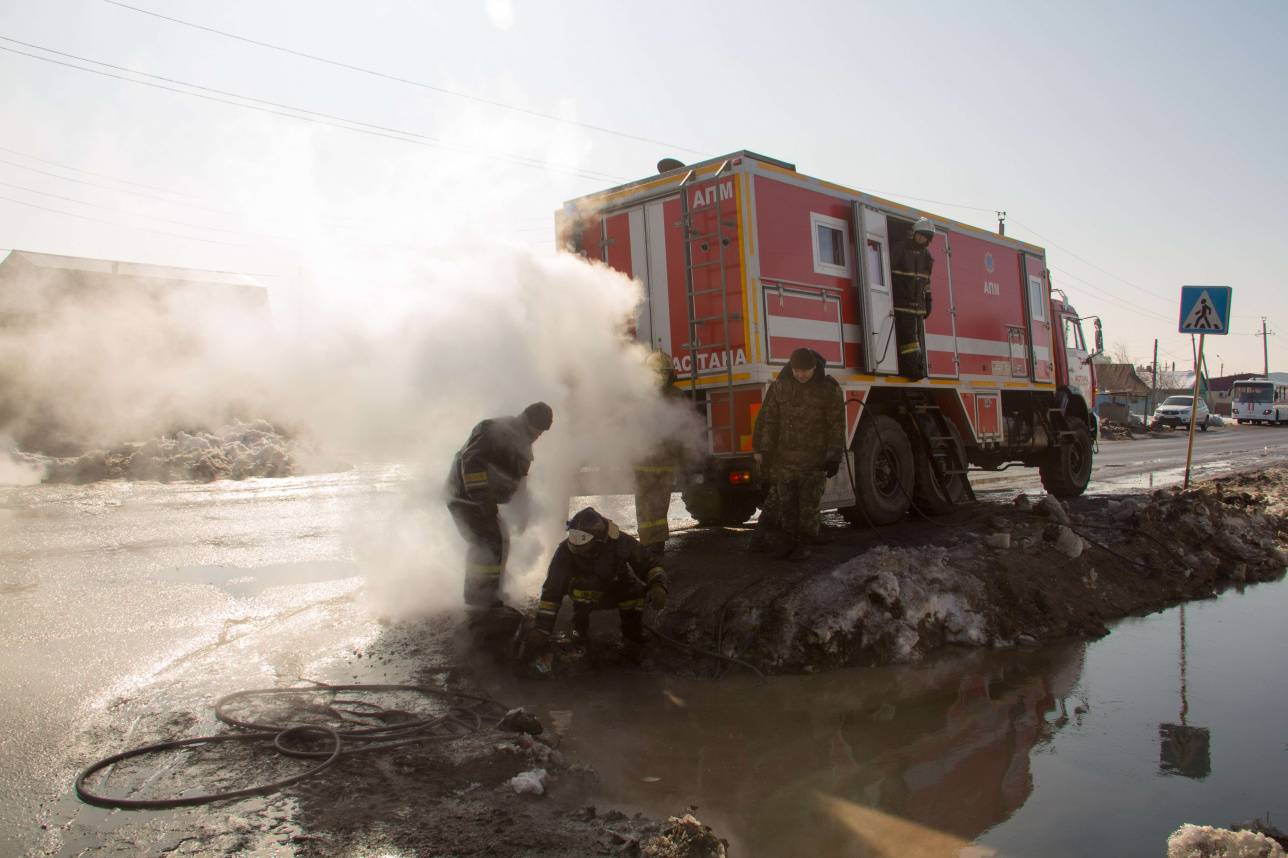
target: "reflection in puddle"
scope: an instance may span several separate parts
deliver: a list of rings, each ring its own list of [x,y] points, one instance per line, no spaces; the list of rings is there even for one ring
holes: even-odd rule
[[[735,854],[789,856],[945,855],[1054,856],[1161,854],[1168,834],[1185,822],[1222,825],[1266,813],[1288,819],[1282,773],[1288,765],[1288,728],[1276,714],[1288,709],[1288,685],[1276,654],[1288,650],[1288,582],[1279,581],[1185,606],[1146,617],[1122,621],[1106,639],[1038,649],[959,654],[921,664],[756,680],[737,676],[717,683],[655,676],[606,674],[507,689],[504,696],[533,706],[552,732],[565,736],[572,755],[593,765],[602,778],[601,805],[665,816],[696,804],[698,817],[731,840]]]
[[[665,814],[695,803],[702,818],[735,843],[744,855],[886,855],[891,844],[913,838],[929,854],[952,854],[1010,815],[1031,793],[1030,753],[1059,727],[1047,715],[1065,710],[1060,704],[1078,680],[1084,645],[1072,644],[1036,652],[976,653],[919,666],[845,671],[805,677],[777,677],[765,683],[739,679],[716,684],[662,678],[645,688],[628,681],[606,680],[563,687],[547,713],[555,729],[571,727],[572,752],[597,768],[611,797],[649,813]]]

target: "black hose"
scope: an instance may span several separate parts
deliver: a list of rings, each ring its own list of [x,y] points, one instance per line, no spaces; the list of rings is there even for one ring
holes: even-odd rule
[[[482,709],[506,710],[502,704],[489,698],[424,685],[364,684],[329,685],[315,682],[308,687],[267,688],[241,691],[221,697],[214,705],[215,717],[239,732],[169,741],[141,746],[98,760],[77,775],[74,791],[83,802],[102,807],[128,809],[163,809],[197,805],[271,793],[322,772],[344,755],[391,749],[429,741],[458,739],[483,729]],[[123,760],[186,747],[228,742],[271,742],[274,750],[286,757],[323,760],[318,765],[301,773],[265,784],[235,790],[161,799],[138,799],[100,794],[89,787],[88,780],[95,774]],[[339,693],[343,692],[410,692],[447,701],[447,710],[442,714],[394,723],[337,728],[324,724],[298,722],[281,724],[258,722],[230,714],[230,705],[254,699]],[[379,720],[395,712],[361,701],[337,701],[326,708],[326,714],[335,720],[361,724],[358,717]],[[328,750],[311,750],[291,746],[290,741],[311,735],[332,740]]]
[[[765,679],[765,674],[753,664],[744,660],[683,642],[664,634],[649,624],[644,624],[644,628],[661,640],[680,650],[713,658],[743,667],[753,672],[761,679]]]

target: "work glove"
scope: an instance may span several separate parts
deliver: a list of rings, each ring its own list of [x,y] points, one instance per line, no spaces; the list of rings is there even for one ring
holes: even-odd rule
[[[926,316],[930,316],[932,309],[932,304],[933,294],[928,288],[924,295],[924,308]]]
[[[654,584],[648,589],[646,598],[648,605],[656,611],[660,611],[664,609],[666,604],[667,594],[666,588],[659,584]]]
[[[840,463],[840,459],[830,458],[824,462],[823,468],[825,475],[829,478],[834,477],[839,471]]]

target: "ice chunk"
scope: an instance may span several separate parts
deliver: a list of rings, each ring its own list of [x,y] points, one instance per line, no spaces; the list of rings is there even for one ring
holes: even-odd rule
[[[544,795],[548,778],[548,774],[545,768],[538,768],[529,771],[523,772],[511,778],[509,782],[512,789],[518,794]]]

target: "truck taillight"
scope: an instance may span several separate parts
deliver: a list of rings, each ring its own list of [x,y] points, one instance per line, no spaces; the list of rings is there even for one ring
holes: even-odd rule
[[[730,485],[739,485],[750,484],[752,481],[752,472],[748,470],[743,470],[739,471],[731,471],[728,476]]]

